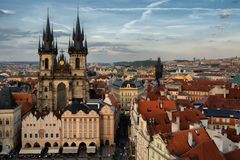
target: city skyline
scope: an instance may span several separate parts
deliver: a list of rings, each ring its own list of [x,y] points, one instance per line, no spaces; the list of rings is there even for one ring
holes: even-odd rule
[[[9,1],[2,0],[0,7],[0,19],[2,24],[0,28],[0,57],[1,61],[38,61],[38,56],[37,52],[39,35],[42,36],[42,27],[46,24],[47,8],[50,10],[50,21],[54,29],[54,34],[57,39],[59,48],[67,52],[69,36],[72,32],[73,23],[76,19],[78,5],[81,23],[87,34],[87,39],[89,43],[89,53],[88,62],[110,62],[136,60],[147,59],[151,58],[155,59],[160,56],[163,60],[180,59],[205,58],[227,57],[239,55],[238,43],[240,42],[240,33],[238,29],[240,25],[239,19],[240,1],[236,0],[215,0],[193,1],[184,0],[180,2],[176,0],[162,0],[158,1],[148,0],[142,0],[137,3],[126,0],[117,1],[113,0],[110,2],[106,0],[100,2],[96,1],[60,1],[52,0],[48,2],[44,0],[39,2],[26,0],[20,2],[15,0]]]

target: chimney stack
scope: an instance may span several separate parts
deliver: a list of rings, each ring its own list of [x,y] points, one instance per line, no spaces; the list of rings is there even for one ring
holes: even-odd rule
[[[188,142],[189,146],[193,147],[192,146],[194,145],[193,140],[193,136],[192,132],[188,132]]]

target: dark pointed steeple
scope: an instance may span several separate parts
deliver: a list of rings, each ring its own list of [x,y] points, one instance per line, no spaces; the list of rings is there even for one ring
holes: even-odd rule
[[[42,48],[41,51],[46,52],[51,52],[55,54],[56,52],[55,53],[56,48],[54,46],[53,28],[53,26],[51,29],[50,25],[49,14],[49,9],[47,9],[47,20],[46,25],[47,26],[43,27],[43,37],[42,39],[43,43],[41,47]]]
[[[40,40],[41,42],[40,37],[39,35],[39,40],[38,49],[39,53],[41,50],[41,45]]]
[[[46,29],[46,33],[49,34],[50,34],[50,28],[49,15],[49,7],[47,10],[47,18]]]
[[[160,85],[160,80],[163,76],[163,64],[161,63],[161,59],[162,58],[158,57],[157,64],[155,66],[155,77],[158,84],[159,87]]]
[[[86,43],[88,42],[84,41],[85,37],[84,33],[84,29],[85,28],[81,27],[79,15],[79,8],[77,8],[77,17],[76,21],[75,28],[73,26],[73,30],[72,37],[73,42],[72,44],[70,39],[69,42],[69,47],[68,51],[70,55],[71,54],[74,52],[78,54],[87,54]]]

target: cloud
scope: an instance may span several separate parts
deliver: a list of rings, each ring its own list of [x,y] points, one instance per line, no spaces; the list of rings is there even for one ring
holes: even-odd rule
[[[65,36],[70,36],[70,32],[66,30],[58,29],[54,29],[53,32],[54,32],[54,36],[58,37]]]
[[[125,24],[124,25],[122,29],[121,29],[119,33],[121,34],[122,33],[129,33],[134,32],[134,33],[138,31],[135,27],[134,29],[134,26],[135,24],[143,21],[150,15],[151,15],[153,8],[158,6],[164,3],[170,1],[168,0],[160,0],[160,1],[152,3],[148,5],[147,5],[146,9],[142,14],[140,18],[138,19],[133,20]]]
[[[220,12],[219,16],[221,19],[225,19],[230,17],[231,15],[229,12],[225,11],[221,13]]]
[[[5,15],[9,15],[16,14],[16,12],[12,10],[0,9],[0,16]]]
[[[31,37],[33,35],[39,34],[39,32],[31,31],[24,31],[17,28],[0,28],[0,41],[6,41],[16,38],[27,37]]]

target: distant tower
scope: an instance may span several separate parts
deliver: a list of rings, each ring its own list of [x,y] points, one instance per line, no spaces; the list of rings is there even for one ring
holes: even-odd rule
[[[72,42],[69,38],[69,46],[68,51],[70,58],[71,72],[72,76],[79,80],[76,83],[80,85],[73,84],[73,93],[74,97],[72,98],[78,98],[80,97],[84,99],[88,98],[89,86],[87,78],[86,59],[88,52],[87,42],[86,37],[84,33],[84,28],[80,26],[79,13],[79,11],[77,11],[77,15],[76,26],[73,30],[72,37]]]
[[[161,60],[159,56],[156,66],[155,64],[155,77],[158,84],[159,87],[160,85],[160,80],[163,76],[163,63],[162,65]]]
[[[43,28],[43,32],[42,43],[39,37],[39,43],[38,52],[40,60],[39,63],[39,74],[38,78],[39,80],[38,84],[37,101],[37,109],[41,110],[47,108],[48,108],[52,109],[54,104],[53,99],[54,95],[50,91],[52,87],[52,83],[50,83],[51,79],[52,79],[55,60],[58,53],[57,45],[54,45],[54,43],[53,28],[50,28],[49,14],[49,10],[47,10],[47,19],[46,26],[47,27]]]
[[[62,49],[61,54],[58,54],[57,42],[54,42],[53,31],[50,27],[49,16],[48,12],[47,19],[46,28],[43,29],[43,33],[42,44],[39,38],[39,46],[38,51],[40,59],[39,74],[38,80],[37,105],[37,110],[45,110],[43,109],[52,110],[63,110],[67,106],[71,104],[73,100],[83,101],[89,98],[89,86],[86,71],[86,57],[88,53],[87,44],[86,38],[84,38],[84,32],[82,27],[82,30],[80,26],[79,15],[77,18],[76,28],[73,29],[72,42],[69,38],[69,45],[68,52],[70,57],[69,62],[63,53],[64,52]]]

